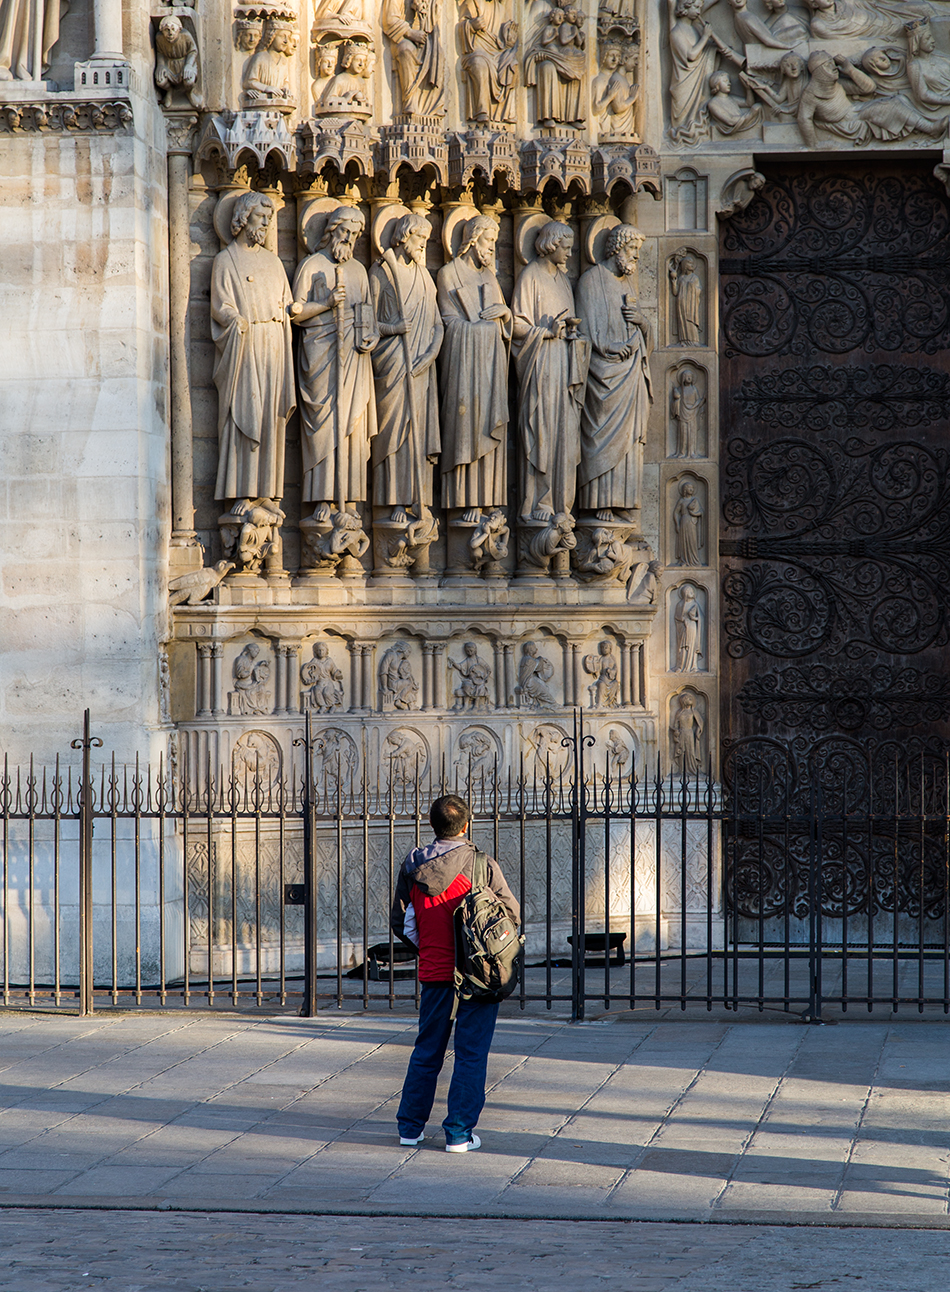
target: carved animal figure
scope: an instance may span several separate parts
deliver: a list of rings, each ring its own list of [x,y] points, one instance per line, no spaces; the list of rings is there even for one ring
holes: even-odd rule
[[[229,571],[235,568],[235,562],[221,559],[212,567],[186,573],[169,580],[169,605],[173,607],[187,602],[188,605],[198,605],[222,581]]]

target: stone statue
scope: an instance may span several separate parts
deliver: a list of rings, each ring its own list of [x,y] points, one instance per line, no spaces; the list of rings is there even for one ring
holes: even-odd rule
[[[736,99],[732,97],[732,82],[728,73],[719,70],[709,80],[710,97],[707,103],[707,110],[719,133],[727,136],[740,133],[760,125],[763,119],[763,107],[757,103],[745,107]]]
[[[512,302],[514,351],[519,384],[519,424],[521,444],[521,516],[525,520],[549,521],[555,514],[570,513],[574,502],[580,451],[579,423],[590,352],[590,342],[578,335],[573,294],[565,271],[573,249],[573,233],[567,225],[551,220],[539,230],[535,244],[537,259],[523,270],[517,281]]]
[[[243,102],[247,107],[291,107],[292,101],[288,80],[290,60],[296,48],[296,32],[290,24],[269,17],[264,24],[260,47],[248,61],[242,76]]]
[[[582,529],[581,533],[584,540],[577,548],[574,560],[575,570],[591,582],[618,582],[626,584],[633,569],[642,555],[639,545],[635,546],[626,540],[616,529],[605,527],[595,527],[589,531]]]
[[[608,730],[606,745],[608,766],[610,774],[618,777],[623,775],[630,760],[630,750],[615,727]]]
[[[453,692],[455,702],[453,712],[473,711],[478,712],[488,712],[492,707],[489,695],[489,684],[491,680],[492,670],[490,665],[478,656],[476,643],[469,641],[463,644],[463,657],[459,662],[448,658],[447,662],[450,670],[455,670],[459,675],[459,685]]]
[[[653,328],[640,307],[636,289],[637,260],[643,236],[633,225],[620,225],[608,232],[604,261],[584,272],[577,286],[576,303],[582,327],[592,344],[585,398],[581,419],[581,452],[578,503],[604,521],[633,519],[630,513],[640,508],[643,453],[652,395],[648,362],[654,345]]]
[[[482,514],[470,541],[473,567],[477,570],[483,570],[487,573],[503,573],[501,564],[508,555],[510,532],[505,513],[498,507]]]
[[[329,657],[328,648],[326,642],[318,642],[313,645],[312,654],[313,658],[302,665],[300,672],[302,684],[308,689],[304,698],[306,708],[315,712],[328,713],[342,708],[344,695],[342,672]]]
[[[389,784],[392,789],[398,785],[404,789],[416,786],[425,773],[427,765],[426,750],[419,738],[411,731],[398,729],[389,733],[382,747],[382,762],[389,770]]]
[[[488,735],[481,731],[475,730],[463,733],[458,742],[458,755],[455,760],[455,765],[463,776],[472,781],[485,779],[496,771],[497,754]]]
[[[737,36],[744,45],[756,44],[775,49],[788,49],[788,45],[776,35],[766,22],[748,10],[748,0],[728,0],[733,13],[733,22]]]
[[[247,645],[236,658],[232,667],[233,685],[231,711],[246,715],[260,715],[269,712],[268,686],[270,673],[270,664],[268,660],[258,660],[260,646],[253,642]]]
[[[543,780],[560,776],[565,770],[569,756],[565,744],[566,734],[559,726],[546,724],[536,728],[529,738],[534,747],[534,777]]]
[[[680,598],[674,612],[676,647],[676,672],[689,672],[700,671],[699,660],[703,656],[702,641],[703,615],[694,590],[689,584],[682,588]]]
[[[594,678],[589,688],[591,708],[616,708],[619,703],[619,672],[617,660],[613,652],[613,644],[608,638],[599,643],[597,654],[585,656],[583,662],[584,671]]]
[[[699,774],[702,758],[702,736],[704,728],[703,720],[697,708],[695,698],[689,691],[679,695],[677,711],[672,719],[670,730],[673,760],[684,776],[693,776]]]
[[[327,781],[337,785],[351,778],[357,769],[359,760],[355,744],[348,734],[338,729],[324,727],[315,737],[313,743],[313,776],[315,785]]]
[[[838,77],[842,74],[849,80],[855,95],[874,96],[877,87],[870,76],[844,56],[817,50],[810,54],[808,62],[809,80],[801,95],[797,121],[804,140],[811,147],[818,146],[818,128],[837,137],[860,144],[872,139],[895,140],[916,132],[929,136],[940,136],[946,133],[949,119],[947,113],[935,120],[922,115],[903,94],[872,98],[856,106]]]
[[[42,80],[49,66],[51,51],[60,38],[60,19],[68,10],[68,5],[58,0],[0,0],[0,82],[14,80],[35,82]]]
[[[546,20],[525,59],[525,85],[536,87],[536,116],[539,127],[554,127],[560,124],[582,127],[584,122],[581,106],[581,88],[586,66],[586,38],[583,32],[584,14],[576,7],[562,7],[561,0],[553,1]]]
[[[418,687],[413,675],[408,655],[408,645],[403,641],[396,641],[384,654],[380,663],[378,672],[381,708],[407,710],[415,707]]]
[[[639,95],[639,82],[634,80],[640,52],[634,42],[607,41],[603,44],[600,54],[601,72],[595,77],[591,88],[592,112],[601,122],[600,132],[603,139],[629,139],[637,136],[635,116],[637,102]]]
[[[156,61],[154,80],[156,87],[163,92],[163,107],[170,109],[175,90],[179,89],[194,108],[201,109],[203,102],[202,97],[196,88],[199,71],[198,49],[194,38],[185,30],[177,17],[169,15],[161,19],[155,37]]]
[[[220,560],[212,567],[188,572],[168,580],[169,606],[173,607],[185,603],[192,606],[200,603],[225,578],[229,571],[235,568],[235,562],[227,560]]]
[[[562,552],[565,556],[575,549],[577,541],[574,531],[574,517],[569,513],[561,512],[539,527],[532,527],[521,533],[521,558],[526,563],[547,571],[553,558]]]
[[[302,261],[295,276],[290,316],[303,329],[298,370],[301,404],[301,445],[303,461],[303,500],[322,504],[321,515],[331,502],[337,511],[346,512],[347,504],[365,500],[370,441],[377,431],[370,352],[378,341],[367,273],[353,257],[354,245],[365,224],[359,209],[342,205],[329,215],[317,250]]]
[[[808,41],[810,33],[806,23],[788,11],[785,0],[764,0],[765,7],[771,16],[765,21],[774,38],[782,43],[782,47],[788,49]]]
[[[432,228],[421,214],[408,214],[397,220],[390,248],[370,270],[370,286],[380,341],[372,353],[377,411],[377,432],[372,444],[373,503],[393,509],[393,520],[403,520],[414,505],[419,519],[428,514],[433,499],[432,464],[437,462],[440,448],[436,362],[445,330],[437,306],[435,285],[425,265],[426,245]]]
[[[706,106],[709,78],[714,73],[720,53],[739,67],[744,64],[744,57],[722,42],[703,19],[703,12],[719,0],[667,0],[669,14],[671,71],[670,90],[670,136],[674,141],[689,145],[697,143],[707,131],[708,115]]]
[[[336,26],[347,27],[360,24],[364,21],[364,0],[317,0],[315,7],[314,26]]]
[[[934,116],[939,112],[941,120],[944,115],[943,110],[950,107],[950,60],[935,53],[935,40],[929,21],[909,21],[905,27],[907,39],[907,54],[906,73],[915,104],[925,115]]]
[[[240,19],[235,23],[234,38],[235,47],[239,52],[250,54],[257,48],[263,29],[262,21],[250,19]]]
[[[686,347],[700,346],[701,342],[702,326],[702,285],[696,269],[696,258],[687,251],[681,250],[674,254],[669,264],[670,291],[675,301],[676,334],[679,345]]]
[[[459,65],[466,94],[467,120],[475,125],[486,126],[495,121],[509,122],[508,108],[517,74],[517,23],[502,20],[503,0],[460,0],[458,33],[463,53]]]
[[[680,483],[679,497],[674,508],[673,519],[676,538],[675,553],[678,563],[684,566],[697,567],[702,565],[703,524],[704,516],[702,506],[696,495],[696,486],[692,480],[685,480]]]
[[[909,0],[805,0],[805,6],[811,12],[810,33],[814,40],[831,41],[859,37],[884,38],[898,35],[907,21],[914,19],[926,19],[932,11],[930,5]]]
[[[694,371],[690,368],[682,369],[678,383],[675,378],[671,393],[671,415],[677,426],[676,451],[674,457],[698,457],[698,427],[699,419],[705,400],[696,384]]]
[[[517,690],[523,707],[539,709],[547,709],[555,707],[556,701],[547,684],[554,675],[554,665],[545,657],[539,654],[538,647],[534,642],[528,642],[523,645],[519,669]]]
[[[339,70],[335,70],[335,63],[330,68],[330,77],[321,93],[317,108],[322,112],[354,112],[360,115],[369,114],[371,107],[370,95],[372,58],[371,50],[365,43],[346,41],[339,49]]]
[[[295,406],[290,327],[287,313],[291,298],[286,273],[280,259],[263,245],[267,227],[274,214],[273,202],[261,193],[249,192],[238,197],[232,211],[230,229],[233,241],[214,258],[211,280],[211,332],[217,352],[213,378],[218,392],[218,465],[215,499],[280,499],[283,493],[285,428]]]
[[[441,268],[438,274],[438,304],[445,330],[440,360],[442,405],[442,503],[447,508],[463,508],[467,520],[478,521],[480,509],[507,505],[508,343],[511,335],[511,317],[495,273],[495,249],[499,226],[490,216],[476,216],[465,223],[459,254]]]
[[[389,41],[401,99],[401,113],[422,116],[442,116],[445,111],[445,85],[444,62],[440,32],[440,0],[381,0],[380,19],[383,31]]]
[[[780,117],[797,115],[802,93],[808,81],[805,61],[797,54],[789,53],[784,55],[779,64],[780,81],[778,87],[767,84],[751,73],[744,71],[739,73],[739,79],[745,87],[756,95]]]
[[[334,568],[344,563],[348,564],[351,572],[356,572],[354,563],[358,564],[370,546],[370,539],[363,529],[360,519],[353,513],[333,510],[320,521],[306,520],[301,529],[301,536],[304,541],[305,555],[308,561],[318,568]]]
[[[276,573],[281,569],[282,543],[279,527],[287,517],[277,502],[268,498],[236,499],[230,511],[218,519],[223,548],[227,557],[235,557],[245,573],[258,574],[265,559],[269,573]]]

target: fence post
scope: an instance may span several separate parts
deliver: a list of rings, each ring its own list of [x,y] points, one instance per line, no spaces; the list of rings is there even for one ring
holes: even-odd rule
[[[316,876],[315,869],[314,808],[312,792],[312,715],[309,708],[305,715],[304,741],[296,740],[295,745],[303,744],[305,765],[304,774],[303,809],[304,920],[304,981],[303,1000],[299,1013],[300,1017],[314,1017],[317,1011],[316,990]]]
[[[83,1017],[94,1013],[93,944],[93,851],[94,799],[91,772],[91,748],[102,746],[102,739],[90,735],[90,709],[84,710],[83,737],[71,741],[71,748],[82,750],[82,765],[79,801],[79,1000],[78,1015]]]
[[[574,708],[574,736],[561,742],[565,745],[571,744],[574,783],[572,794],[572,973],[572,1021],[583,1021],[585,1016],[586,892],[586,799],[584,777],[584,745],[594,745],[594,737],[584,737],[583,708]]]

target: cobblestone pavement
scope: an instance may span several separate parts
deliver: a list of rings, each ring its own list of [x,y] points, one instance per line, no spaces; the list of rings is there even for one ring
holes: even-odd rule
[[[676,1221],[680,1220],[947,1227],[950,1174],[950,1027],[946,1022],[844,1023],[833,1028],[641,1019],[570,1026],[555,1019],[507,1017],[500,1023],[489,1070],[490,1096],[479,1129],[484,1148],[474,1155],[445,1155],[437,1103],[427,1140],[416,1150],[397,1145],[393,1117],[414,1032],[414,1018],[332,1014],[314,1018],[179,1014],[96,1016],[3,1015],[0,1019],[0,1205],[332,1213]]]
[[[0,1214],[0,1288],[12,1292],[72,1292],[95,1288],[107,1292],[311,1292],[430,1292],[434,1290],[509,1287],[531,1292],[583,1292],[602,1286],[621,1292],[797,1292],[802,1289],[885,1292],[944,1292],[950,1255],[950,1235],[941,1232],[606,1222],[415,1220],[380,1217],[307,1217],[123,1212],[12,1210]]]

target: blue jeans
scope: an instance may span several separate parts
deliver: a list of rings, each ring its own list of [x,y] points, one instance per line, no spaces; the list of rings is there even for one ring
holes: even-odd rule
[[[455,1023],[454,1068],[447,1099],[448,1112],[443,1124],[447,1143],[463,1143],[470,1139],[484,1105],[487,1060],[499,1008],[498,1003],[460,1002]],[[452,1030],[451,1012],[455,999],[454,986],[422,983],[419,1028],[404,1084],[397,1116],[400,1137],[412,1138],[423,1132],[434,1101],[437,1083]]]

